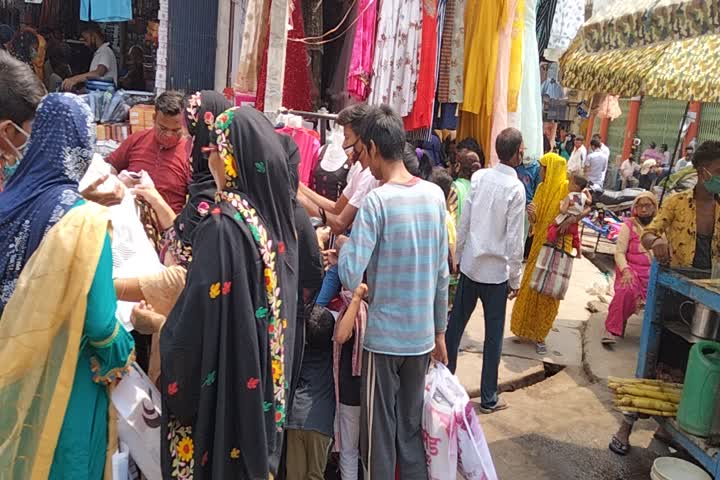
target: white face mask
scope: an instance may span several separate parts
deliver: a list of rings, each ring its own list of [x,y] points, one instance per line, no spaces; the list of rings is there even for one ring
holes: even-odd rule
[[[5,144],[5,148],[9,148],[11,152],[4,151],[2,146],[0,146],[0,158],[4,158],[4,165],[13,162],[15,167],[19,164],[24,156],[24,153],[29,141],[30,134],[28,133],[22,128],[13,122],[10,122],[13,127],[25,137],[24,142],[19,146],[15,146],[12,141],[3,135],[1,138]]]

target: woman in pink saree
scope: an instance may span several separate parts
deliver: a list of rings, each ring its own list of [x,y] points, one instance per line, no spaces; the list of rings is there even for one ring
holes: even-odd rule
[[[603,344],[616,344],[616,337],[623,337],[627,320],[632,315],[641,307],[645,300],[647,291],[651,262],[651,253],[645,250],[641,244],[644,227],[650,223],[656,214],[658,205],[656,197],[651,192],[644,192],[636,198],[632,206],[631,215],[622,226],[618,236],[615,254],[616,273],[614,286],[615,294],[611,303],[605,325],[606,333],[602,340]]]

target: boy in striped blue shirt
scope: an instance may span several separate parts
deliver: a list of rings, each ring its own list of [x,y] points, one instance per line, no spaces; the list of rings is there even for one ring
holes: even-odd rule
[[[439,361],[446,363],[445,332],[447,321],[447,298],[449,274],[447,261],[448,243],[445,220],[446,210],[445,198],[439,187],[411,175],[402,163],[405,135],[402,120],[387,106],[370,109],[359,136],[372,173],[383,185],[368,194],[356,217],[351,238],[340,245],[339,276],[346,288],[353,291],[359,286],[366,270],[370,295],[368,319],[364,340],[361,430],[361,449],[368,480],[394,478],[396,464],[403,479],[427,479],[427,474],[421,427],[424,381],[431,354]]]

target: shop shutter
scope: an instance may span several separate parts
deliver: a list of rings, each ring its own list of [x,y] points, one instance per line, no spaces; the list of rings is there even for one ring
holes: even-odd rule
[[[698,142],[700,143],[707,140],[720,140],[720,103],[703,103],[701,107],[700,121],[698,135]]]
[[[167,88],[191,91],[214,88],[215,72],[216,38],[218,7],[218,0],[199,1],[195,0],[171,0],[169,5],[168,58],[167,81]]]
[[[644,97],[641,105],[638,122],[638,130],[637,135],[642,141],[640,151],[646,150],[651,142],[655,142],[659,146],[662,144],[667,144],[671,153],[677,140],[678,131],[686,108],[687,102],[682,101],[649,97]]]

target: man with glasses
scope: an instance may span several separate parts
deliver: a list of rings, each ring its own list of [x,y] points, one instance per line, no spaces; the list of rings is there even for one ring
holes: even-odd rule
[[[186,196],[191,175],[191,167],[187,157],[186,138],[184,132],[184,98],[180,92],[168,91],[158,96],[155,103],[156,115],[154,128],[134,133],[127,139],[107,159],[117,174],[123,170],[139,173],[144,169],[152,179],[157,190],[175,213],[180,213],[186,202]]]
[[[349,177],[348,182],[339,199],[335,203],[300,183],[298,199],[311,216],[321,218],[324,224],[330,227],[335,234],[345,234],[355,218],[357,212],[368,193],[379,185],[379,181],[374,178],[367,165],[367,157],[359,138],[362,123],[368,111],[368,106],[364,104],[357,104],[342,110],[338,115],[336,123],[344,128],[344,140],[343,147],[354,163],[358,164],[357,170]]]

